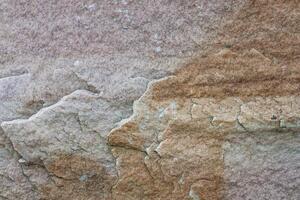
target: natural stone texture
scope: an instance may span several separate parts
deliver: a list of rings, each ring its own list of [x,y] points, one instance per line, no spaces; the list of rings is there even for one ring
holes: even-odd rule
[[[29,55],[48,57],[61,56],[65,57],[87,55],[108,56],[116,54],[126,54],[131,57],[150,56],[158,57],[163,56],[181,56],[194,52],[202,41],[214,34],[214,30],[218,29],[218,21],[242,5],[242,0],[227,0],[221,1],[197,0],[187,1],[177,0],[169,1],[159,0],[154,2],[145,0],[138,1],[130,0],[104,0],[100,1],[86,0],[63,0],[59,1],[33,0],[1,0],[1,49],[4,55],[3,62],[14,59],[16,55],[20,56]]]
[[[53,105],[42,109],[36,114],[27,119],[19,119],[12,121],[2,123],[2,127],[6,134],[10,139],[15,149],[22,157],[25,163],[40,165],[46,168],[49,176],[53,176],[61,182],[60,184],[63,189],[49,195],[54,199],[65,198],[71,198],[73,194],[75,198],[79,198],[79,194],[73,193],[74,189],[80,191],[80,198],[96,199],[99,198],[108,198],[110,195],[110,189],[117,177],[114,159],[110,152],[106,142],[106,136],[108,132],[114,124],[124,118],[128,112],[122,113],[123,110],[130,110],[130,107],[123,108],[102,98],[97,94],[92,93],[85,90],[77,90]],[[43,187],[44,181],[41,184],[38,180],[35,187]],[[44,193],[49,191],[42,191]]]
[[[299,169],[300,165],[299,110],[299,94],[300,90],[299,79],[299,57],[292,53],[299,47],[291,48],[290,44],[297,44],[299,41],[295,26],[283,26],[280,30],[272,29],[273,38],[269,38],[269,31],[262,32],[259,42],[256,37],[245,37],[243,33],[269,26],[275,27],[283,22],[279,20],[284,10],[293,13],[290,18],[286,17],[286,24],[293,23],[293,15],[299,16],[299,3],[290,1],[284,3],[254,2],[241,11],[229,25],[225,26],[224,35],[231,32],[234,25],[241,23],[240,19],[245,10],[253,14],[253,20],[265,18],[253,25],[253,21],[243,21],[244,31],[236,33],[236,44],[232,48],[220,47],[219,43],[231,35],[225,37],[221,35],[214,48],[205,55],[196,59],[188,65],[178,71],[175,75],[151,83],[146,92],[134,105],[134,113],[132,117],[125,121],[117,128],[111,131],[109,138],[109,143],[114,146],[113,151],[118,163],[119,179],[113,189],[113,199],[120,199],[300,199],[300,184]],[[277,38],[284,30],[288,31],[286,37]],[[270,47],[260,51],[261,46]],[[131,164],[138,168],[132,170]],[[139,173],[132,172],[137,169]]]
[[[2,199],[96,199],[103,198],[110,199],[110,192],[106,192],[115,178],[115,174],[108,178],[108,185],[99,184],[101,177],[106,177],[105,166],[98,161],[103,153],[109,161],[112,157],[106,153],[109,147],[105,144],[106,136],[119,120],[126,118],[132,113],[131,104],[143,94],[149,81],[163,77],[171,73],[200,49],[205,47],[204,43],[214,37],[220,23],[242,5],[239,0],[219,1],[158,1],[154,2],[144,1],[35,1],[28,0],[21,1],[1,0],[0,6],[0,123],[4,121],[5,134],[0,129],[1,153],[1,174],[12,173],[13,179],[1,178],[0,193]],[[71,151],[79,147],[75,139],[89,148],[87,157],[82,156],[68,157]],[[81,112],[86,122],[94,127],[89,130],[81,130],[74,116]],[[60,142],[54,138],[62,133],[64,122],[75,136],[69,141],[65,134]],[[83,95],[72,101],[68,99],[81,90],[91,91],[99,97],[94,98]],[[77,181],[82,172],[89,170],[98,176],[89,179],[89,175],[82,175],[83,182]],[[74,173],[70,171],[69,161],[75,162]],[[92,103],[97,112],[85,111]],[[46,163],[56,168],[47,169],[45,160],[50,160],[54,164]],[[70,111],[60,113],[65,105]],[[54,178],[56,172],[65,179]],[[89,166],[80,166],[90,160]],[[113,166],[109,171],[116,170],[111,159]],[[70,174],[62,176],[63,171]],[[69,106],[68,101],[76,104]],[[74,182],[65,180],[74,178]],[[60,155],[55,154],[60,149]],[[93,128],[96,132],[90,133]],[[62,121],[57,121],[56,116]]]
[[[8,199],[8,195],[10,199],[19,199],[21,196],[25,199],[37,199],[39,195],[34,190],[33,192],[31,183],[28,178],[25,174],[22,166],[17,159],[18,157],[11,147],[11,145],[8,139],[2,136],[4,134],[0,128],[1,139],[0,140],[0,170],[1,192],[0,199]]]
[[[300,156],[298,151],[300,143],[299,132],[299,96],[267,97],[263,98],[253,96],[244,98],[238,97],[227,97],[219,99],[213,98],[176,98],[172,96],[168,100],[160,101],[153,100],[153,88],[170,79],[166,79],[153,85],[146,95],[135,104],[135,113],[130,120],[111,132],[109,139],[110,144],[115,145],[116,158],[119,163],[119,179],[113,191],[116,199],[140,199],[187,199],[191,196],[197,199],[242,199],[246,198],[269,199],[298,199],[300,186],[299,167]],[[129,178],[127,174],[131,172],[130,161],[143,169]],[[130,180],[139,180],[138,184],[132,184]],[[254,105],[256,109],[246,109]],[[279,122],[286,121],[284,126]],[[133,150],[138,152],[128,154]],[[178,75],[178,79],[183,78]],[[128,188],[123,188],[125,184]],[[137,191],[146,191],[142,193]]]
[[[298,1],[240,1],[236,0],[212,1],[76,1],[4,1],[0,2],[0,53],[0,182],[0,199],[47,199],[51,200],[62,199],[118,199],[122,200],[153,199],[290,199],[295,200],[300,198],[300,155],[299,148],[300,88],[299,49],[300,5]]]

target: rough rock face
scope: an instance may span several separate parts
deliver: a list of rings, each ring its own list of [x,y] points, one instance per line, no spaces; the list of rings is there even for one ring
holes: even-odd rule
[[[147,91],[134,105],[134,115],[110,132],[109,143],[115,147],[111,150],[117,159],[119,178],[113,189],[113,199],[273,199],[300,199],[300,152],[299,121],[300,101],[299,35],[298,28],[300,23],[298,2],[272,3],[255,3],[241,10],[233,21],[224,27],[224,33],[217,41],[215,48],[178,71],[175,75],[151,83]],[[267,31],[262,32],[258,41],[256,36],[245,37],[243,33],[258,32],[263,27],[271,27],[272,35]],[[283,26],[281,30],[272,28],[281,25],[282,13],[288,10],[292,14],[283,22],[294,26]],[[226,44],[232,42],[233,47],[219,47],[220,43]],[[251,13],[247,21],[242,20],[245,14]],[[243,32],[236,33],[234,29],[240,26]]]
[[[300,199],[300,30],[300,2],[296,0],[284,1],[255,0],[251,1],[224,0],[220,1],[75,1],[5,1],[0,1],[1,18],[0,23],[0,93],[0,199],[49,200],[64,199],[89,200],[188,199],[279,199],[296,200]]]

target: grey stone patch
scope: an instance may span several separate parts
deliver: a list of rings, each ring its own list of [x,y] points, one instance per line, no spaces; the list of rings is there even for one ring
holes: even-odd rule
[[[225,194],[226,199],[272,199],[276,200],[283,199],[290,199],[295,200],[300,198],[300,136],[298,132],[257,132],[259,133],[249,134],[246,136],[243,134],[233,134],[226,140],[230,141],[223,145],[224,153],[225,170],[224,173],[226,189],[225,188],[226,196]]]

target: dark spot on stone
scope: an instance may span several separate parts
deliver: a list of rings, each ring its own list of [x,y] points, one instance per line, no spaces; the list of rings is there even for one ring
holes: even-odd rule
[[[271,120],[276,120],[277,118],[274,114],[271,118]]]
[[[232,48],[232,45],[230,44],[224,44],[224,47],[230,49],[228,48]]]

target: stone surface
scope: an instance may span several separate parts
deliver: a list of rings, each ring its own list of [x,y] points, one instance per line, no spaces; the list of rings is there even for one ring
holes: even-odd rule
[[[113,199],[300,199],[300,184],[299,169],[300,157],[299,118],[299,94],[300,90],[299,79],[299,37],[296,26],[282,26],[280,30],[273,28],[268,33],[268,29],[261,33],[259,40],[251,34],[247,37],[245,33],[255,33],[264,27],[270,28],[281,25],[282,13],[288,10],[293,14],[286,18],[285,24],[299,24],[299,9],[299,3],[290,1],[283,3],[253,2],[236,14],[236,19],[225,26],[222,33],[210,51],[179,70],[175,75],[151,83],[146,92],[134,105],[134,115],[109,134],[109,143],[114,146],[113,151],[118,163],[119,179],[113,190]],[[240,20],[247,12],[252,13],[248,20]],[[235,43],[231,46],[221,46],[229,41],[230,37]],[[243,31],[233,29],[238,26],[243,26]],[[131,162],[139,168],[132,169]],[[284,32],[286,37],[279,37]],[[134,173],[135,169],[140,173]]]
[[[300,120],[300,37],[300,4],[297,0],[283,1],[240,1],[236,0],[208,1],[76,1],[4,1],[0,2],[0,124],[0,199],[48,200],[65,199],[115,200],[162,199],[275,199],[300,199],[300,140],[299,136]]]

